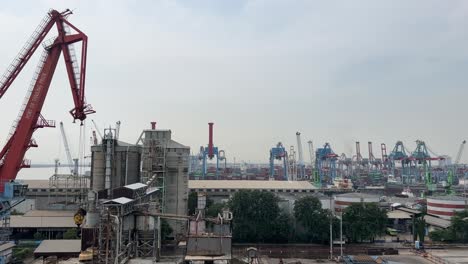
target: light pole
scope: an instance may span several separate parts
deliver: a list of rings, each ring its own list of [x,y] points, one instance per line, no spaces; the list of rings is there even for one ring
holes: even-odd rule
[[[343,221],[342,217],[342,213],[341,211],[339,217],[338,215],[336,216],[340,221],[340,256],[342,260],[343,258],[343,230],[342,223]]]

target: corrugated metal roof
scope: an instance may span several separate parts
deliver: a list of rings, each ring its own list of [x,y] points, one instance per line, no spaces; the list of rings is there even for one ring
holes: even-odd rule
[[[32,210],[27,212],[22,216],[27,217],[73,217],[75,213],[75,211],[71,211],[59,210],[55,211],[51,210]]]
[[[412,214],[421,214],[422,212],[418,210],[408,208],[404,207],[400,207],[396,210],[398,210]]]
[[[138,189],[147,187],[147,185],[142,183],[135,183],[131,184],[123,186],[125,188],[133,190],[137,190]]]
[[[50,184],[49,180],[28,180],[24,179],[26,180],[19,180],[23,183],[28,185],[28,189],[48,189],[50,188]],[[62,186],[58,186],[60,187],[53,187],[55,188],[62,189],[66,189],[66,187]],[[68,189],[75,189],[80,187],[73,187],[69,186]],[[87,183],[87,187],[91,186],[90,185],[90,181],[86,181]]]
[[[444,229],[449,227],[452,221],[444,219],[437,217],[429,215],[425,215],[424,218],[427,224],[439,227],[444,228]]]
[[[188,187],[189,185],[189,189],[280,189],[303,190],[313,190],[317,188],[309,182],[305,181],[267,181],[245,180],[189,180]]]
[[[15,244],[11,242],[6,242],[8,243],[4,243],[0,245],[0,252],[13,248],[15,245]]]
[[[74,222],[73,217],[67,216],[30,216],[12,215],[10,218],[10,227],[13,228],[72,228],[77,226]]]
[[[387,212],[387,217],[390,219],[410,219],[412,218],[410,214],[409,213],[397,210],[393,210],[395,211],[391,211]]]
[[[111,203],[120,204],[126,204],[133,201],[133,199],[130,199],[125,197],[122,197],[114,199],[104,202],[104,204],[113,204]]]
[[[372,194],[362,193],[352,192],[354,193],[345,193],[336,195],[336,197],[351,198],[361,198],[365,199],[368,198],[372,198],[379,199],[380,197],[380,196]]]
[[[79,253],[81,250],[81,240],[77,239],[78,240],[68,240],[64,239],[62,240],[43,240],[39,246],[38,246],[34,252],[34,254],[56,253]]]
[[[177,142],[173,140],[170,140],[167,145],[167,148],[191,148],[189,147],[184,145]]]

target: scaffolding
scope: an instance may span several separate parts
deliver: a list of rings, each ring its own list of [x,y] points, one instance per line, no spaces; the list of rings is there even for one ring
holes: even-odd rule
[[[83,206],[86,202],[86,197],[89,186],[88,184],[89,180],[89,177],[81,175],[59,174],[53,174],[49,179],[48,205],[59,204],[64,206],[73,205]]]
[[[142,182],[147,184],[148,186],[157,188],[160,190],[157,201],[159,206],[156,210],[164,214],[165,209],[166,189],[165,181],[166,167],[166,140],[162,140],[158,138],[145,137],[143,140],[142,167]],[[151,131],[144,132],[146,136]]]

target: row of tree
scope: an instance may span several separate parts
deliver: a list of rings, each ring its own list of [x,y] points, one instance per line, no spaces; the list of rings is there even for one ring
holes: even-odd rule
[[[330,239],[330,223],[333,227],[333,239],[339,237],[339,220],[329,209],[323,209],[320,200],[313,196],[307,196],[297,200],[294,205],[294,214],[291,216],[281,211],[278,204],[280,198],[269,192],[243,190],[234,194],[227,204],[216,204],[208,200],[206,214],[210,216],[216,216],[224,207],[228,207],[233,213],[233,239],[237,242],[264,243],[285,243],[290,242],[313,243],[328,243]],[[385,210],[380,209],[377,204],[370,203],[357,203],[346,208],[343,212],[343,233],[349,242],[355,242],[372,241],[378,236],[385,233],[387,218]],[[189,196],[189,213],[194,213],[196,205],[196,193]]]

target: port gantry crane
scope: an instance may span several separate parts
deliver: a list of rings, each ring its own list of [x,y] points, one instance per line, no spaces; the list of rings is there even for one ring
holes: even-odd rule
[[[60,55],[63,54],[74,103],[74,107],[70,112],[74,120],[84,121],[87,115],[95,112],[85,100],[85,84],[87,49],[87,36],[67,20],[68,16],[73,13],[68,9],[63,12],[59,12],[51,9],[41,22],[25,45],[0,79],[0,98],[2,98],[39,46],[43,42],[44,50],[19,114],[11,129],[5,145],[0,153],[0,188],[1,196],[0,220],[8,216],[16,198],[26,190],[27,186],[14,182],[20,169],[30,167],[30,162],[24,159],[26,151],[30,148],[39,146],[32,137],[34,131],[39,128],[50,127],[55,127],[55,122],[44,118],[41,113]],[[81,62],[78,64],[73,44],[81,41]],[[43,41],[55,24],[59,34],[50,41]]]

